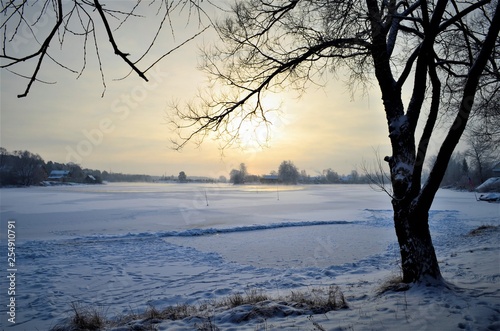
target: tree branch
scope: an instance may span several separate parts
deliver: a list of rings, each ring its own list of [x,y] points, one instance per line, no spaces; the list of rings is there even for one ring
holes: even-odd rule
[[[425,37],[420,46],[415,72],[414,85],[410,102],[408,106],[407,114],[410,133],[413,135],[415,131],[425,97],[428,66],[433,60],[433,48],[437,35],[437,29],[445,11],[447,0],[439,0],[436,5],[432,13],[432,17],[427,16],[429,15],[426,1],[422,1],[421,7]]]
[[[253,98],[257,98],[257,103],[253,111],[243,115],[243,119],[254,114],[260,109],[264,122],[266,120],[262,110],[260,101],[261,95],[278,76],[292,71],[301,64],[308,61],[315,61],[314,57],[321,58],[319,54],[323,51],[330,48],[340,47],[344,45],[362,45],[366,47],[369,45],[366,41],[355,38],[347,38],[327,41],[320,44],[305,49],[303,53],[291,58],[268,70],[262,76],[262,80],[254,87],[250,88],[236,82],[224,75],[215,67],[217,77],[225,79],[228,84],[245,92],[245,94],[237,99],[237,101],[231,101],[215,102],[221,108],[214,114],[197,112],[189,107],[188,113],[181,116],[181,119],[188,120],[190,123],[185,126],[176,125],[178,129],[187,128],[200,124],[193,132],[186,137],[183,137],[181,143],[176,143],[175,149],[180,150],[194,137],[202,133],[209,131],[217,131],[222,123],[228,119],[232,113],[249,102]],[[177,113],[182,113],[178,109]],[[254,83],[255,79],[250,82]]]
[[[142,71],[137,68],[135,64],[128,59],[129,54],[121,52],[114,39],[114,37],[106,17],[102,7],[98,0],[94,0],[94,4],[103,22],[110,42],[114,50],[114,53],[122,58],[138,75],[146,81],[148,81],[147,77],[146,77]]]
[[[464,17],[473,11],[491,2],[491,0],[480,0],[482,1],[478,1],[461,11],[456,15],[447,20],[441,24],[440,25],[438,30],[440,31],[440,32],[445,30],[450,26],[456,23],[462,19]]]
[[[481,75],[488,61],[497,41],[500,29],[500,2],[497,2],[495,13],[488,31],[487,35],[474,63],[469,71],[467,79],[465,83],[463,93],[457,115],[442,144],[431,172],[428,179],[416,201],[417,206],[429,209],[440,184],[451,156],[463,133],[467,124],[474,101]]]
[[[411,188],[414,193],[418,193],[421,187],[421,177],[424,164],[428,147],[438,116],[441,99],[441,83],[437,74],[435,64],[431,63],[429,66],[429,73],[432,86],[432,99],[429,113],[422,135],[419,142],[415,162],[412,181],[412,186]]]
[[[38,52],[34,53],[31,57],[19,60],[20,61],[24,61],[39,54],[41,55],[38,60],[37,65],[34,71],[26,88],[24,93],[18,95],[18,98],[26,97],[29,92],[32,85],[37,79],[37,75],[41,67],[43,59],[46,54],[51,41],[55,34],[58,30],[63,20],[62,0],[57,0],[57,4],[58,10],[56,23],[51,31],[49,35],[45,40]]]

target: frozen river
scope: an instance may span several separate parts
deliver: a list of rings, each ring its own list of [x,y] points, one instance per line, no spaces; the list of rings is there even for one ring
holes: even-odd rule
[[[148,304],[164,305],[212,299],[251,286],[276,291],[324,284],[349,275],[373,274],[380,270],[390,271],[397,267],[398,251],[393,227],[390,199],[386,194],[375,192],[365,185],[274,186],[252,186],[173,184],[112,184],[93,186],[71,186],[1,189],[1,248],[7,257],[7,221],[15,222],[16,244],[16,324],[8,323],[5,302],[1,304],[1,326],[14,330],[48,329],[68,316],[71,302],[102,306],[111,315],[125,314],[132,309],[141,310]],[[431,227],[439,256],[440,248],[449,248],[453,236],[483,224],[497,224],[500,217],[500,204],[477,203],[473,193],[440,190],[431,212]],[[5,262],[0,273],[2,299],[8,288]]]

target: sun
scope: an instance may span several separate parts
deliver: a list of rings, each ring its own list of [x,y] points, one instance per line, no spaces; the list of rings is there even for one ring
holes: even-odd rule
[[[262,107],[265,112],[265,119],[259,115],[244,117],[244,115],[234,119],[232,124],[236,138],[235,144],[245,152],[257,152],[268,146],[270,142],[274,141],[283,133],[285,124],[284,99],[277,94],[271,94],[261,99],[261,103]]]

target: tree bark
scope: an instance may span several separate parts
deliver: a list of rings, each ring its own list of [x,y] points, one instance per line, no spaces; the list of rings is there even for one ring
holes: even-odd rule
[[[428,211],[418,207],[412,208],[411,203],[404,200],[400,201],[393,199],[393,204],[395,229],[400,249],[401,258],[402,280],[406,283],[412,283],[422,281],[429,277],[436,280],[441,280],[441,274],[434,247],[432,241],[428,223],[429,217]]]

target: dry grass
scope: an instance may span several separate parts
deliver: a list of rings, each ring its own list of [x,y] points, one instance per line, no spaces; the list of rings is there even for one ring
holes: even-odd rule
[[[160,309],[151,305],[142,313],[133,313],[121,316],[113,320],[106,320],[104,311],[74,303],[71,306],[73,315],[68,321],[66,325],[60,325],[53,327],[50,331],[93,331],[102,330],[110,326],[124,326],[137,331],[153,331],[158,329],[157,325],[165,320],[181,320],[194,317],[201,322],[194,323],[194,329],[200,331],[218,331],[219,329],[215,323],[214,312],[229,309],[234,309],[241,306],[251,305],[250,311],[239,320],[241,322],[256,318],[269,318],[281,316],[287,316],[287,314],[323,314],[330,311],[349,308],[341,289],[334,285],[328,287],[307,289],[302,291],[292,291],[289,296],[272,298],[262,290],[256,289],[250,289],[242,293],[236,293],[216,301],[206,301],[197,306],[186,304],[180,304]],[[320,326],[313,323],[316,329],[321,330]]]
[[[200,323],[195,323],[194,327],[195,327],[197,331],[220,331],[220,329],[218,328],[213,320],[213,317],[209,316],[205,318],[204,318],[202,322]]]
[[[184,304],[179,304],[174,306],[169,306],[161,310],[160,310],[155,307],[151,305],[148,308],[142,315],[142,318],[148,319],[167,320],[181,320],[188,317],[195,315],[200,310],[195,306]]]
[[[237,293],[229,296],[221,300],[218,304],[220,306],[225,306],[231,308],[237,307],[242,305],[251,304],[256,304],[263,301],[270,299],[262,290],[255,289],[251,289],[246,291],[242,294],[243,293]]]
[[[326,288],[314,288],[308,291],[302,291],[296,292],[292,291],[289,299],[292,304],[298,305],[302,308],[309,309],[315,314],[322,314],[334,310],[344,309],[348,308],[347,302],[342,292],[338,286],[333,286],[333,285]]]
[[[76,302],[72,302],[70,306],[74,315],[69,319],[67,323],[63,325],[57,325],[52,328],[51,327],[51,331],[77,331],[81,330],[90,331],[95,331],[103,329],[107,325],[107,321],[105,317],[105,313],[100,309],[92,307],[84,306]]]
[[[100,310],[96,308],[90,307],[83,307],[79,304],[74,302],[71,305],[74,315],[71,321],[74,326],[78,329],[83,330],[88,330],[90,331],[99,330],[104,327],[106,323],[105,314]]]
[[[410,285],[406,283],[403,282],[402,277],[401,275],[395,275],[389,278],[381,284],[377,291],[378,294],[381,295],[388,292],[401,292],[406,291],[410,289]]]

